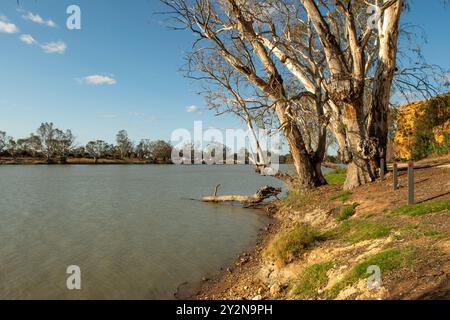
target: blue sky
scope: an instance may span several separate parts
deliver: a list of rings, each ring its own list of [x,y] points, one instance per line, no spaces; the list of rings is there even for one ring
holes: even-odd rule
[[[41,122],[50,121],[60,127],[72,129],[80,145],[97,138],[112,142],[118,129],[126,129],[134,141],[144,138],[168,140],[173,130],[179,128],[192,128],[195,120],[203,120],[206,127],[233,128],[242,126],[237,119],[230,117],[215,118],[211,112],[204,110],[203,99],[196,94],[197,88],[177,71],[183,65],[182,53],[190,49],[192,39],[189,33],[169,31],[163,24],[164,16],[154,14],[164,9],[158,0],[20,0],[21,6],[17,6],[16,0],[2,0],[0,4],[0,25],[11,33],[0,32],[0,129],[15,137],[22,137],[34,132]],[[450,69],[450,8],[444,9],[439,0],[413,0],[410,12],[406,14],[404,20],[421,25],[427,34],[427,43],[423,44],[424,53],[428,61]],[[80,5],[82,12],[82,30],[68,30],[66,26],[66,8],[73,4]],[[189,106],[197,106],[196,112],[185,112]],[[106,82],[102,85],[92,85],[93,82]]]

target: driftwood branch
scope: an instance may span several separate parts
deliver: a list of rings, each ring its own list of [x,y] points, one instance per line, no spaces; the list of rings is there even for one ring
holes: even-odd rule
[[[217,196],[218,190],[219,189],[221,185],[219,184],[218,184],[215,189],[214,196]]]
[[[217,192],[220,185],[216,187],[214,196],[203,197],[202,200],[204,202],[239,202],[245,204],[258,204],[269,198],[278,196],[282,192],[281,188],[275,188],[271,186],[266,186],[259,190],[253,195],[231,195],[217,196]]]

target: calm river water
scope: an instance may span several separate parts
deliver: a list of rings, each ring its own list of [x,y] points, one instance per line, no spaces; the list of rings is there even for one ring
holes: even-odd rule
[[[221,193],[254,193],[258,188],[267,184],[280,186],[278,181],[255,174],[250,166],[3,166],[0,169],[0,299],[171,299],[179,287],[187,289],[200,282],[202,277],[215,275],[222,266],[232,262],[237,254],[254,245],[258,231],[268,223],[268,219],[256,211],[246,210],[236,206],[206,204],[188,199],[211,194],[216,184],[222,184]],[[71,291],[66,288],[67,266],[76,265],[81,268],[81,291]]]

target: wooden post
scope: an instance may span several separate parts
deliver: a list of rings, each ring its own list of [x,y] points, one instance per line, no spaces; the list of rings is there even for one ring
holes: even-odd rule
[[[413,205],[415,204],[414,193],[414,164],[413,162],[409,162],[408,167],[408,205]]]
[[[384,158],[381,158],[380,165],[380,175],[381,181],[385,181],[385,162]]]
[[[398,165],[399,164],[395,163],[393,165],[393,184],[394,190],[398,190],[399,189],[398,176]]]

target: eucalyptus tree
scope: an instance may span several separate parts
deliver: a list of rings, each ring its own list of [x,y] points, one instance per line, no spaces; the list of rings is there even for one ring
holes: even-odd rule
[[[143,139],[136,145],[135,152],[137,156],[140,160],[150,159],[151,155],[151,141],[148,139]]]
[[[14,159],[16,159],[18,152],[18,145],[16,140],[12,137],[8,136],[6,139],[6,148],[8,152],[9,155]]]
[[[53,123],[42,123],[38,129],[36,134],[39,138],[41,142],[41,147],[40,152],[45,156],[46,160],[50,163],[53,159],[56,153],[57,146],[56,145],[56,129]]]
[[[40,146],[40,152],[45,156],[46,160],[50,163],[57,159],[61,161],[61,162],[65,162],[70,153],[74,146],[75,138],[71,131],[72,130],[68,130],[64,131],[55,127],[53,123],[42,123],[40,127],[38,128],[35,139],[39,139],[40,141],[39,148]]]
[[[105,157],[109,149],[109,145],[104,141],[100,140],[95,140],[97,141],[91,141],[87,143],[85,147],[85,151],[93,158],[94,158],[94,162],[97,163],[99,158]]]
[[[247,127],[247,134],[242,136],[247,141],[240,141],[249,145],[251,162],[256,166],[256,173],[269,172],[273,176],[281,180],[291,189],[296,188],[296,179],[285,172],[271,170],[271,165],[268,153],[262,144],[261,139],[268,140],[270,134],[278,130],[279,126],[270,97],[249,82],[247,78],[230,66],[215,49],[209,48],[194,51],[188,54],[186,74],[189,78],[201,81],[203,89],[201,93],[204,97],[209,109],[215,112],[217,117],[227,113],[233,115],[242,121]],[[313,147],[313,140],[317,146],[323,147],[316,163],[316,175],[325,183],[322,173],[321,164],[325,151],[325,140],[321,138],[326,136],[320,136],[322,131],[304,130],[305,126],[300,126],[304,136],[309,138],[304,141],[309,154],[319,154]],[[315,117],[315,113],[310,117],[310,111],[316,109],[306,102],[300,104],[296,101],[291,101],[293,106],[292,112],[303,110],[295,120],[299,124],[306,122],[305,116],[307,115],[311,122],[320,123],[320,119]],[[319,139],[311,139],[312,134]],[[260,132],[265,133],[262,138]],[[310,108],[301,108],[308,105]]]
[[[116,140],[117,146],[119,153],[120,159],[124,159],[130,156],[133,151],[133,145],[132,141],[128,138],[128,134],[126,130],[120,130],[116,136]]]
[[[0,156],[4,150],[6,146],[6,132],[2,131],[0,131]]]
[[[29,137],[17,140],[18,147],[19,151],[21,154],[31,156],[32,158],[36,158],[41,149],[41,141],[39,137],[33,134],[32,133]]]
[[[349,189],[375,180],[386,151],[388,124],[387,117],[392,85],[396,68],[396,59],[398,48],[399,22],[404,6],[404,0],[378,1],[379,6],[370,6],[374,11],[367,14],[369,4],[364,1],[339,0],[327,1],[301,0],[277,1],[240,1],[228,0],[235,7],[243,7],[247,8],[243,21],[258,21],[260,27],[256,39],[276,56],[280,62],[296,77],[304,90],[314,96],[324,96],[327,100],[324,106],[324,112],[329,116],[330,124],[339,144],[341,157],[348,165],[348,174],[345,187]],[[370,103],[364,104],[366,98]]]
[[[169,162],[171,158],[172,154],[173,146],[169,143],[165,141],[159,140],[157,141],[151,142],[149,145],[149,152],[150,158],[154,160],[155,162],[159,161],[163,161],[165,163]]]
[[[280,70],[280,66],[271,52],[260,40],[258,34],[258,22],[247,16],[247,2],[227,0],[220,1],[204,0],[189,1],[185,0],[161,0],[171,8],[171,13],[177,23],[176,27],[191,30],[196,37],[194,44],[194,50],[205,49],[212,47],[233,69],[244,77],[254,86],[267,96],[277,116],[280,126],[289,146],[294,161],[294,165],[298,176],[298,185],[300,189],[307,190],[323,184],[324,182],[316,172],[316,166],[317,158],[315,154],[310,154],[307,150],[300,125],[296,118],[294,101],[307,97],[312,97],[308,94],[300,92],[291,97],[287,89],[287,81]],[[322,103],[318,98],[314,97],[318,113],[321,113]]]
[[[58,156],[60,161],[64,163],[66,161],[74,147],[75,140],[75,136],[72,134],[71,130],[68,130],[64,131],[60,129],[56,129],[55,132],[56,136],[56,140],[54,141],[56,153],[57,158]]]

